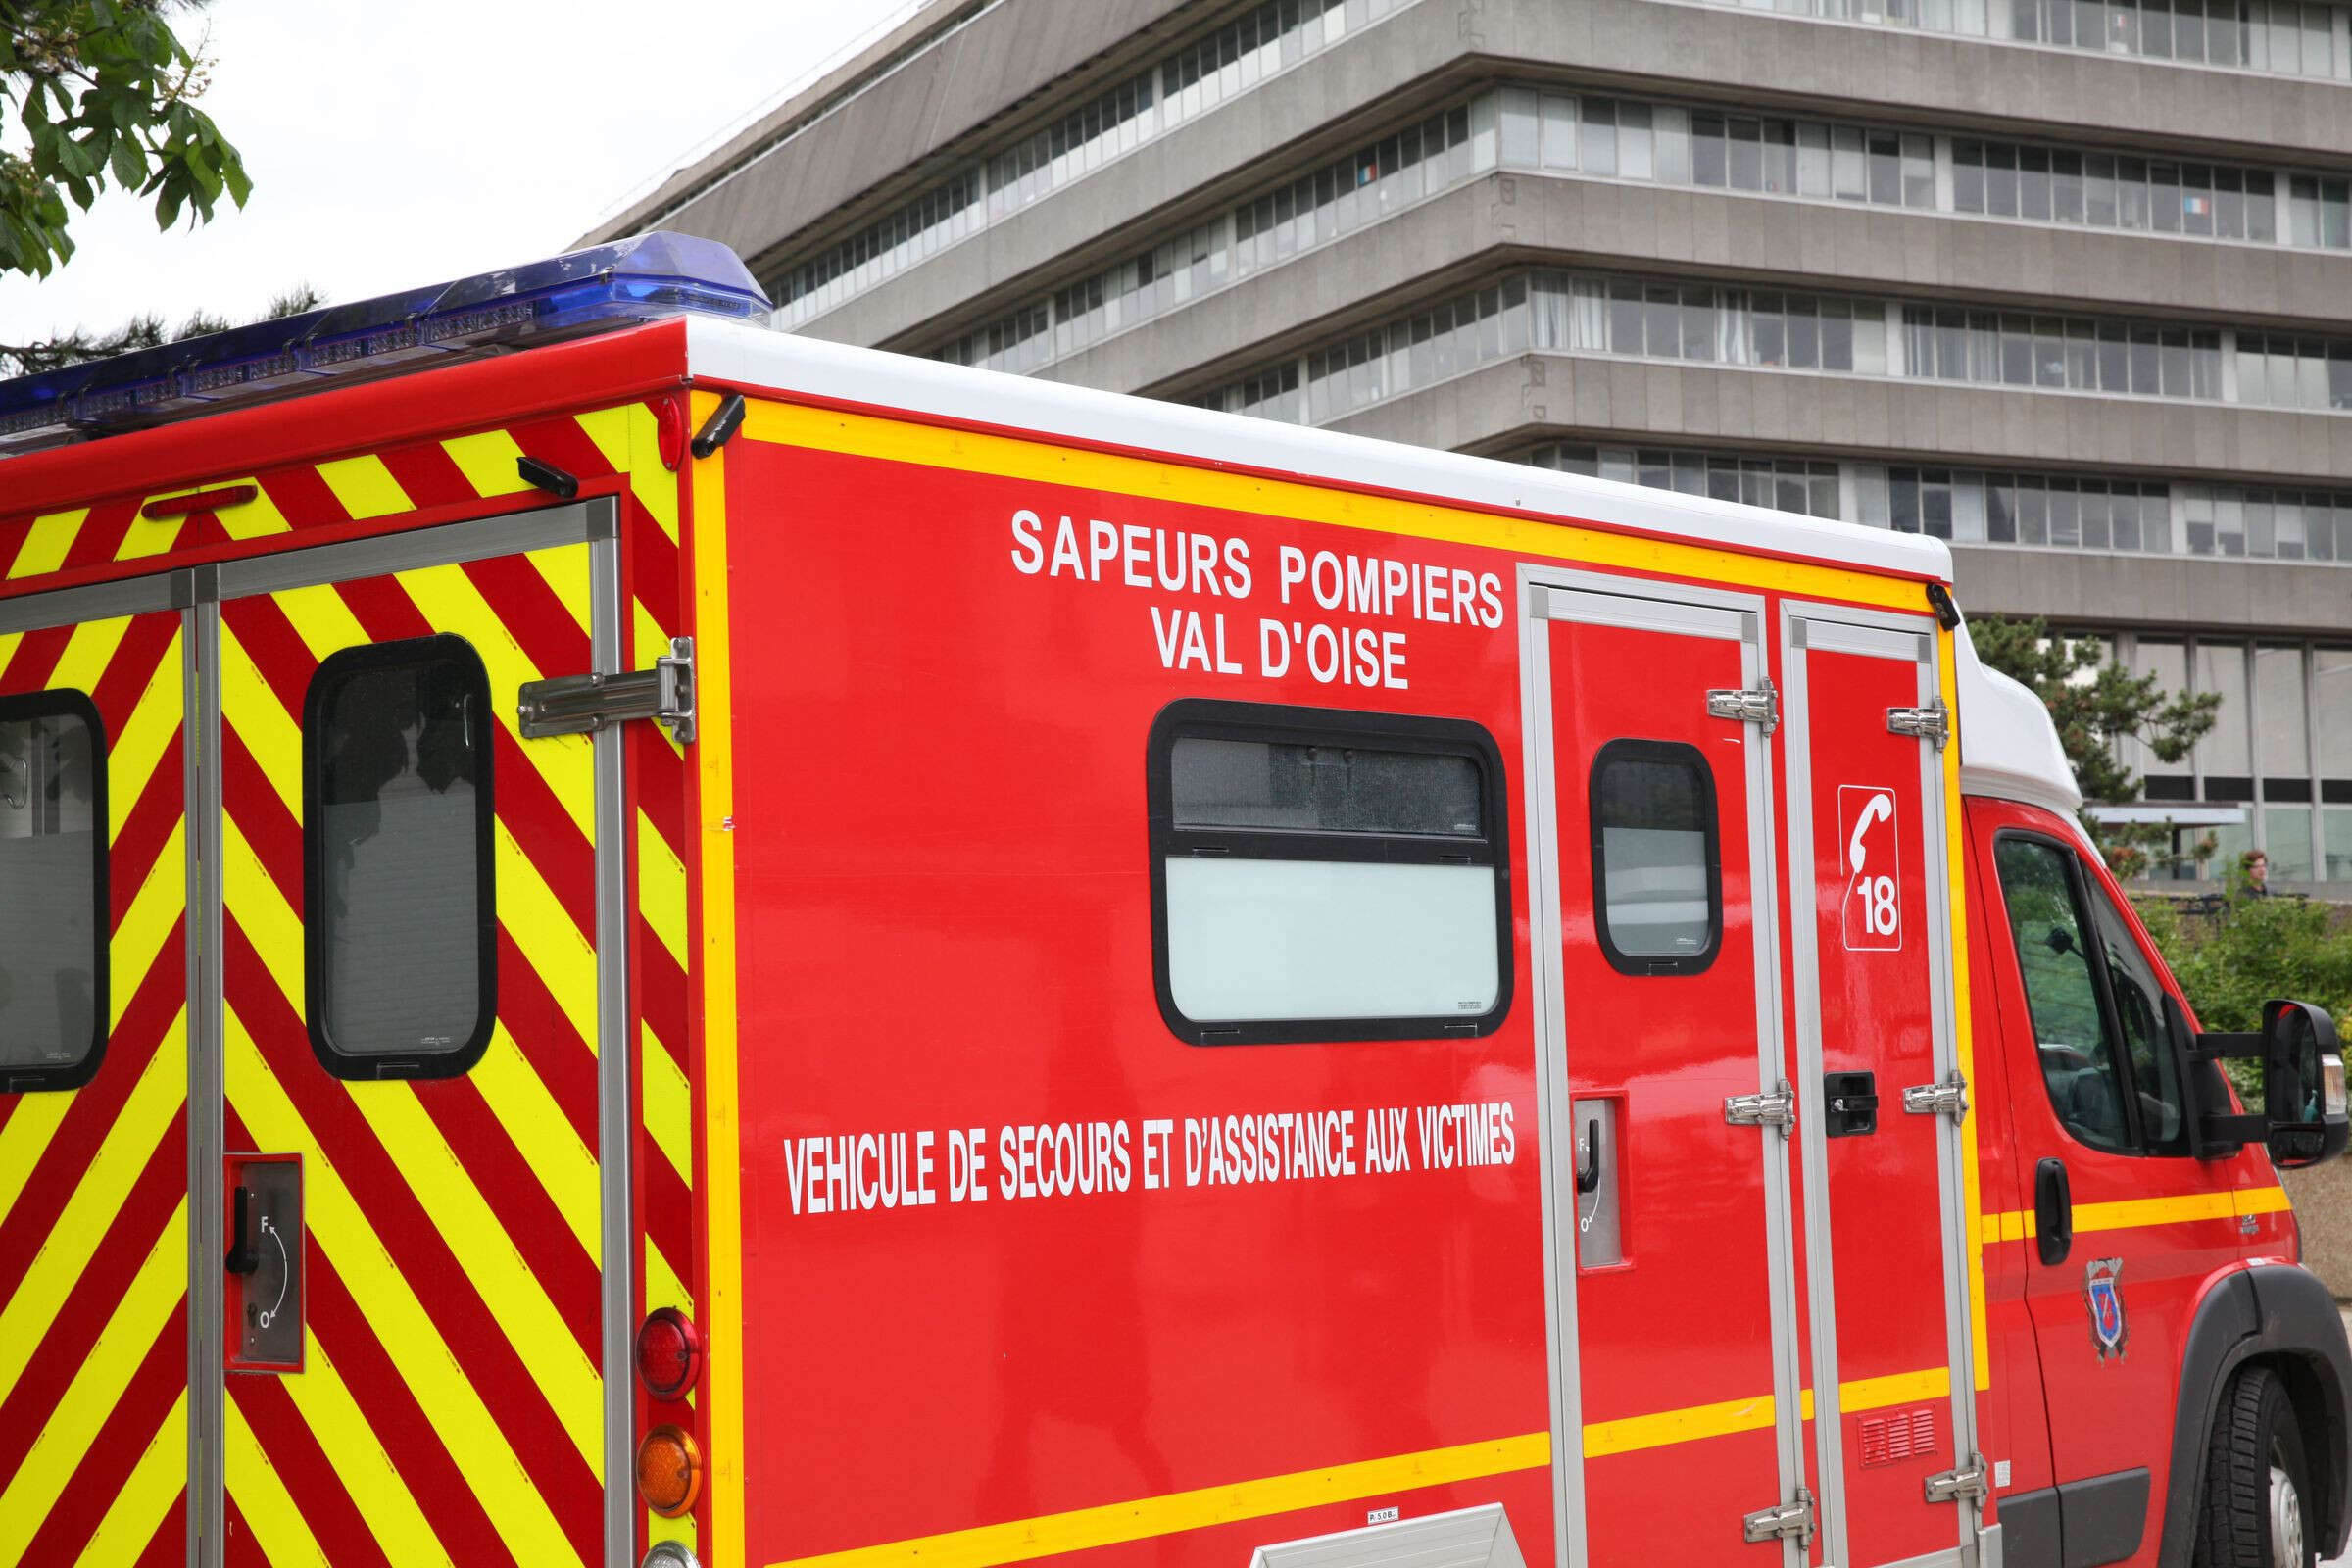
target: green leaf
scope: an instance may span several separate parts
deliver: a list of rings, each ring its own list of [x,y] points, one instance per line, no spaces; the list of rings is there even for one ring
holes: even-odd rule
[[[182,199],[175,190],[167,189],[159,197],[155,206],[159,230],[167,231],[172,228],[178,216]]]
[[[147,172],[144,155],[133,139],[126,135],[116,139],[111,156],[111,170],[117,184],[126,190],[135,190],[145,179]]]
[[[201,148],[191,146],[183,156],[183,161],[208,204],[220,196],[223,183],[221,177],[207,161]]]

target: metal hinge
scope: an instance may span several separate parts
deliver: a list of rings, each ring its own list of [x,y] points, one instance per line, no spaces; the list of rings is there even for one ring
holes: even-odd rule
[[[1793,1127],[1795,1119],[1795,1094],[1788,1083],[1784,1081],[1772,1092],[1727,1097],[1724,1111],[1726,1122],[1732,1125],[1776,1126],[1785,1132]]]
[[[1711,716],[1759,725],[1763,734],[1768,737],[1776,730],[1780,719],[1780,706],[1777,691],[1769,677],[1764,677],[1756,688],[1735,689],[1710,689],[1707,694],[1707,710]]]
[[[667,725],[680,744],[694,741],[696,706],[694,651],[692,638],[674,638],[669,655],[661,657],[652,669],[607,674],[599,672],[528,682],[519,689],[517,708],[519,730],[524,739],[593,732],[612,722],[650,717]]]
[[[1967,1082],[1962,1071],[1955,1067],[1940,1084],[1907,1087],[1903,1092],[1904,1111],[1913,1114],[1948,1114],[1956,1124],[1963,1123],[1968,1112]]]
[[[1923,1484],[1925,1500],[1932,1503],[1960,1501],[1964,1499],[1980,1502],[1988,1494],[1987,1469],[1980,1453],[1970,1452],[1966,1465],[1926,1477]]]
[[[1896,707],[1887,709],[1886,723],[1890,732],[1933,741],[1938,751],[1943,749],[1949,738],[1948,712],[1940,699],[1933,699],[1927,706],[1912,708]]]
[[[1815,1499],[1808,1488],[1798,1486],[1795,1500],[1746,1514],[1742,1519],[1743,1539],[1749,1544],[1760,1544],[1782,1539],[1793,1539],[1801,1547],[1808,1544],[1814,1533]]]

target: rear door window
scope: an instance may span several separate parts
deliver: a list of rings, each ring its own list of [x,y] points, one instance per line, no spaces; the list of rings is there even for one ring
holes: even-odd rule
[[[108,1007],[109,889],[106,745],[100,716],[84,693],[63,690],[0,699],[0,1093],[76,1087],[94,1075],[102,1053]]]

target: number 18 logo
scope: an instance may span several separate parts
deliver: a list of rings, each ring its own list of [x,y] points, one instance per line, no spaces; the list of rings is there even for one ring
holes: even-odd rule
[[[1895,795],[1890,789],[1869,786],[1840,785],[1838,791],[1838,835],[1846,883],[1843,904],[1843,947],[1849,951],[1894,951],[1902,948],[1899,836]]]

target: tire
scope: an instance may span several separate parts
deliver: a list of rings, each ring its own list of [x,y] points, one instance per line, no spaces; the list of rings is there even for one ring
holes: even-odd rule
[[[2315,1568],[2316,1549],[2308,1467],[2293,1407],[2282,1382],[2268,1366],[2250,1365],[2232,1376],[2215,1412],[2193,1557],[2195,1568]]]

